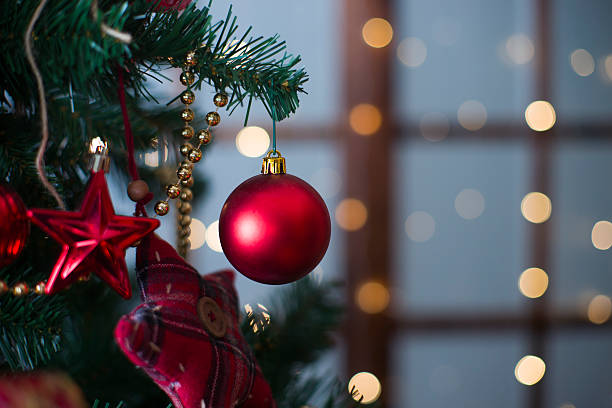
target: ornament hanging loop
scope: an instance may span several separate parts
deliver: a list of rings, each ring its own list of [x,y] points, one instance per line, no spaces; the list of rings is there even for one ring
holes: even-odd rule
[[[285,159],[278,150],[272,148],[263,159],[261,174],[286,174],[286,164]],[[275,157],[272,155],[276,155]]]

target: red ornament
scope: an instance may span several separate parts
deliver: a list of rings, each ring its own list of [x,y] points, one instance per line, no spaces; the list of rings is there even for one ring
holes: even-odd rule
[[[72,212],[44,209],[33,209],[28,211],[28,215],[34,223],[55,240],[62,244],[62,252],[53,269],[45,288],[45,294],[52,294],[68,286],[80,277],[95,273],[118,293],[126,299],[131,297],[131,290],[125,258],[126,249],[159,226],[159,220],[141,217],[119,216],[115,214],[103,171],[93,172],[84,199],[78,212]]]
[[[19,256],[25,245],[29,234],[30,224],[24,204],[19,195],[11,188],[0,183],[0,218],[2,221],[0,223],[0,267],[10,264]]]
[[[191,2],[191,0],[149,0],[149,2],[155,3],[159,3],[158,6],[160,9],[171,10],[175,10],[179,11],[185,9]]]
[[[239,321],[238,297],[233,283],[235,275],[233,271],[223,271],[202,276],[181,258],[171,246],[154,234],[149,234],[137,248],[137,275],[144,303],[120,320],[115,330],[115,339],[120,348],[133,363],[144,370],[170,397],[175,407],[188,408],[272,408],[276,406],[269,387],[262,374],[249,347],[241,333]]]
[[[219,232],[222,248],[228,260],[239,272],[251,279],[262,283],[273,284],[285,284],[301,278],[313,270],[323,257],[329,244],[331,227],[329,214],[324,202],[318,193],[308,184],[299,178],[288,174],[284,174],[284,158],[267,158],[264,161],[264,170],[271,173],[254,176],[242,183],[230,194],[223,207],[219,222]],[[270,161],[282,159],[282,166],[270,167]]]

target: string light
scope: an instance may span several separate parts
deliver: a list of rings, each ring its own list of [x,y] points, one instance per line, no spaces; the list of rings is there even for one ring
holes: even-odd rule
[[[532,130],[539,131],[545,131],[552,128],[556,121],[556,114],[553,106],[549,102],[542,100],[538,100],[529,104],[525,111],[525,118],[528,125]]]
[[[591,75],[594,71],[595,67],[595,63],[593,57],[587,50],[583,49],[577,49],[571,53],[570,58],[570,63],[573,69],[578,76],[585,77]]]
[[[380,313],[386,309],[389,304],[390,296],[388,289],[381,283],[373,281],[368,281],[363,284],[357,289],[356,296],[356,302],[360,309],[366,313],[371,314],[375,314]]]
[[[543,269],[532,267],[534,268],[529,268],[522,272],[518,284],[520,292],[525,296],[529,298],[537,298],[542,296],[546,291],[548,287],[549,281],[547,273]]]
[[[526,64],[532,60],[535,51],[534,46],[530,38],[526,34],[521,33],[509,36],[505,44],[505,49],[508,56],[513,63],[519,65]]]
[[[608,296],[602,295],[598,295],[593,297],[588,306],[587,312],[587,316],[590,322],[597,324],[602,324],[609,320],[612,313],[612,300]]]
[[[360,402],[363,404],[370,404],[376,401],[380,396],[382,389],[381,383],[375,375],[369,372],[360,372],[354,375],[353,375],[349,382],[348,387],[349,393],[352,393],[352,398],[356,401]]]
[[[414,37],[408,37],[401,41],[397,48],[397,57],[406,67],[415,68],[421,66],[425,62],[427,55],[427,48],[425,44],[421,39]]]
[[[431,215],[423,211],[416,211],[407,217],[405,224],[405,231],[410,239],[416,242],[425,242],[433,237],[435,230],[435,220]]]
[[[487,118],[487,112],[485,106],[480,102],[476,100],[467,100],[461,104],[456,115],[461,126],[468,130],[473,131],[479,130],[485,125]]]
[[[594,247],[600,250],[606,250],[612,247],[612,224],[608,221],[598,221],[593,227],[591,235],[592,242]]]
[[[223,252],[219,236],[219,221],[217,220],[212,222],[206,230],[206,243],[210,249],[216,252]]]
[[[478,218],[484,212],[485,206],[485,201],[483,195],[478,190],[472,189],[464,189],[456,195],[455,204],[455,208],[458,214],[464,219],[471,220]]]
[[[393,29],[390,23],[386,20],[382,18],[372,18],[365,23],[362,29],[362,36],[366,44],[374,48],[382,48],[386,46],[391,42],[393,35]]]
[[[204,223],[200,220],[196,218],[192,218],[190,228],[191,232],[190,237],[190,249],[194,250],[202,247],[206,241],[206,228]]]
[[[541,380],[545,373],[546,366],[544,361],[539,357],[531,355],[527,355],[520,359],[515,368],[515,377],[521,384],[532,386]]]
[[[552,208],[551,200],[544,194],[539,192],[529,192],[523,199],[521,203],[521,211],[524,218],[533,223],[542,223],[548,220],[551,216]]]
[[[264,128],[254,126],[247,126],[238,132],[236,139],[236,146],[238,151],[243,155],[247,157],[260,157],[268,151],[270,144],[270,137]]]
[[[363,202],[354,198],[346,198],[339,203],[335,211],[335,220],[342,229],[349,231],[356,231],[362,228],[365,224],[367,220],[368,214],[367,208]]]
[[[351,109],[349,116],[349,123],[354,132],[360,135],[367,136],[374,134],[378,131],[382,124],[382,115],[379,109],[374,105],[363,103],[365,104],[358,104]]]
[[[437,112],[430,112],[425,114],[424,114],[420,121],[419,126],[422,136],[427,140],[431,142],[437,142],[443,140],[448,136],[450,128],[449,120],[447,118],[444,114]]]

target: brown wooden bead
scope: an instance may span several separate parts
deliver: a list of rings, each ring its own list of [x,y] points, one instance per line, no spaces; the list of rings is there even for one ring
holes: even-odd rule
[[[191,230],[189,226],[179,227],[179,234],[181,238],[189,237],[190,233],[191,235]]]
[[[183,215],[180,220],[180,225],[185,226],[189,226],[191,223],[192,218],[188,215]]]
[[[149,188],[147,183],[143,180],[134,180],[129,183],[127,188],[127,192],[128,196],[132,201],[137,202],[144,199],[149,193]]]
[[[183,214],[190,214],[192,210],[192,207],[190,203],[188,202],[184,202],[181,206],[179,211]]]
[[[192,187],[194,185],[194,181],[193,177],[192,177],[187,180],[181,180],[181,184],[185,187]]]
[[[180,199],[183,201],[191,201],[193,198],[193,192],[188,188],[184,188],[181,193],[180,195]]]

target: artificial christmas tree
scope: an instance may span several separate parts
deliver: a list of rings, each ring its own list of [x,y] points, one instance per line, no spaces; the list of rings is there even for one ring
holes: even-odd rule
[[[253,100],[262,102],[274,120],[282,120],[296,111],[307,75],[298,65],[301,59],[287,54],[279,38],[250,37],[250,28],[241,34],[230,10],[223,20],[214,21],[207,7],[199,8],[189,1],[45,0],[0,1],[0,129],[0,177],[31,210],[31,216],[38,226],[57,224],[58,216],[78,209],[88,182],[87,153],[91,139],[98,136],[109,144],[116,170],[131,174],[127,193],[136,203],[135,214],[148,232],[156,223],[145,222],[146,204],[155,196],[181,200],[179,250],[184,253],[188,247],[188,223],[194,186],[191,166],[207,155],[202,149],[212,141],[212,128],[220,122],[219,108],[231,113],[244,105],[247,120]],[[16,373],[49,369],[65,371],[73,378],[90,404],[99,398],[116,406],[124,400],[130,408],[168,405],[168,398],[122,354],[111,336],[116,323],[132,307],[94,277],[54,294],[44,294],[45,283],[63,249],[44,232],[71,248],[90,246],[97,260],[105,259],[109,270],[121,270],[121,294],[127,295],[129,286],[120,261],[128,241],[111,243],[116,230],[99,229],[88,237],[82,233],[92,225],[108,225],[111,207],[101,191],[86,197],[80,215],[95,214],[103,223],[71,224],[63,237],[54,236],[53,229],[32,228],[25,247],[27,227],[22,207],[2,216],[19,227],[10,239],[19,242],[14,252],[3,254],[0,271],[0,364],[2,389],[9,389]],[[254,376],[257,390],[272,388],[254,396],[262,404],[271,394],[280,408],[306,405],[316,395],[327,407],[347,405],[351,397],[328,386],[330,379],[296,375],[331,346],[331,331],[338,325],[340,312],[334,296],[334,287],[305,279],[280,294],[270,312],[275,318],[256,334],[252,327],[264,327],[256,312],[246,316],[241,329],[251,350],[244,353],[256,355],[263,374]],[[179,164],[176,182],[160,191],[153,176],[141,181],[134,162],[135,150],[151,149],[162,137],[179,145],[188,162]],[[169,103],[180,100],[186,107],[153,107],[143,102],[157,102],[148,79],[165,77],[164,69],[181,68],[180,82],[188,88]],[[213,100],[218,109],[203,116],[209,127],[196,131],[192,126],[198,114],[189,106],[203,87],[211,87],[217,94]],[[88,261],[78,265],[74,277],[57,272],[67,285],[78,278],[100,273],[99,265]],[[152,238],[133,236],[132,244]],[[99,185],[102,175],[92,175]],[[154,209],[165,213],[162,203]],[[232,331],[236,332],[237,321],[232,321]],[[195,146],[184,140],[196,138]]]

